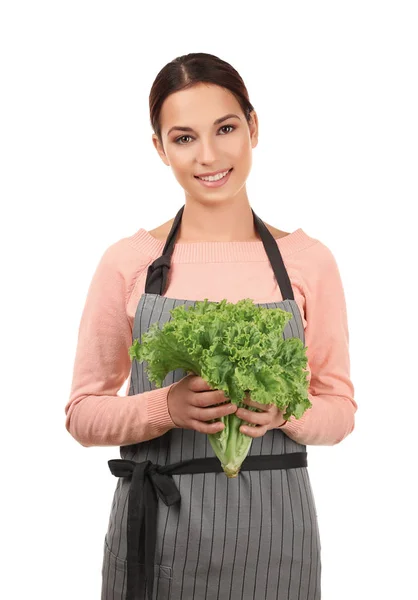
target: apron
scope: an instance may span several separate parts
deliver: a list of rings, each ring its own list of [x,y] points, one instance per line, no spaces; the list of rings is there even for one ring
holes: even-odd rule
[[[306,446],[293,441],[279,428],[267,431],[265,435],[254,439],[237,477],[228,479],[205,434],[184,428],[175,428],[154,439],[120,447],[120,459],[108,460],[111,473],[118,477],[104,543],[101,600],[320,600],[321,548],[315,504],[307,467]],[[171,259],[184,207],[176,215],[162,254],[148,268],[145,290],[138,303],[135,315],[132,340],[139,338],[156,321],[161,326],[172,318],[169,311],[179,305],[194,306],[196,301],[164,297]],[[303,322],[277,242],[259,217],[252,211],[256,228],[261,238],[282,294],[283,301],[256,305],[268,308],[281,308],[293,314],[283,332],[283,339],[298,337],[305,343]],[[157,388],[147,379],[144,363],[132,362],[129,396]],[[187,375],[182,368],[167,374],[162,386],[167,386]]]

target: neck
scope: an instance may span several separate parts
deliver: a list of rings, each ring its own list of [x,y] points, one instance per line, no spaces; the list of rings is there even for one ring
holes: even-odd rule
[[[214,203],[200,204],[194,201],[186,201],[181,221],[177,241],[181,243],[215,241],[223,242],[238,241],[256,241],[260,239],[254,225],[253,215],[248,200],[231,203]]]

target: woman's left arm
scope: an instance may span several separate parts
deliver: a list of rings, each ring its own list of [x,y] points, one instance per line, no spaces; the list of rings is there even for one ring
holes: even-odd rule
[[[302,286],[305,299],[305,316],[307,324],[305,330],[305,343],[308,358],[309,396],[312,405],[299,420],[292,417],[281,429],[292,439],[305,445],[333,445],[340,442],[354,430],[354,415],[357,409],[357,405],[354,399],[354,387],[350,377],[349,336],[345,296],[339,271],[335,258],[326,245],[318,241],[308,249],[310,254],[309,267],[303,275]]]

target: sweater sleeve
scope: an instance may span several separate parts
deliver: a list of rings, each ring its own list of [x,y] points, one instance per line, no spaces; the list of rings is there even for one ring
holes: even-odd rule
[[[173,385],[130,396],[121,396],[117,394],[130,372],[131,362],[128,351],[132,341],[132,329],[126,309],[132,274],[131,263],[137,267],[139,252],[120,240],[107,249],[99,262],[89,287],[79,327],[70,396],[65,408],[66,419],[65,424],[67,431],[83,446],[120,446],[133,444],[160,436],[176,426],[170,416],[167,403],[168,392]],[[136,253],[130,263],[127,248]]]
[[[305,314],[306,318],[305,343],[308,360],[309,398],[312,405],[298,421],[293,415],[281,429],[293,440],[306,445],[333,445],[342,441],[354,428],[354,415],[357,409],[357,405],[354,399],[354,389],[350,376],[349,337],[345,296],[339,270],[335,259],[329,248],[319,241],[310,248],[310,263],[305,275],[302,286],[305,299]]]

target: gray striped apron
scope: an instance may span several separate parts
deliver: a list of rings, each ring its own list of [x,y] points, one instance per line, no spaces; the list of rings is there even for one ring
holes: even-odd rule
[[[306,447],[292,440],[280,429],[272,429],[259,438],[254,438],[237,478],[228,478],[223,471],[206,435],[194,430],[174,428],[163,435],[147,441],[120,447],[120,459],[108,460],[110,471],[118,477],[104,543],[101,600],[320,600],[321,565],[320,542],[315,504],[307,468]],[[184,207],[176,215],[162,254],[149,266],[145,289],[138,303],[133,326],[133,340],[139,338],[155,321],[163,324],[172,318],[169,311],[178,305],[193,306],[197,301],[164,297],[171,258]],[[253,212],[255,226],[264,245],[283,297],[282,301],[257,305],[269,308],[281,308],[293,314],[283,332],[283,338],[298,337],[305,343],[302,318],[277,243],[263,222]],[[157,388],[147,378],[144,363],[133,361],[129,395],[137,394]],[[167,386],[188,374],[183,369],[177,369],[167,375],[162,386]]]

